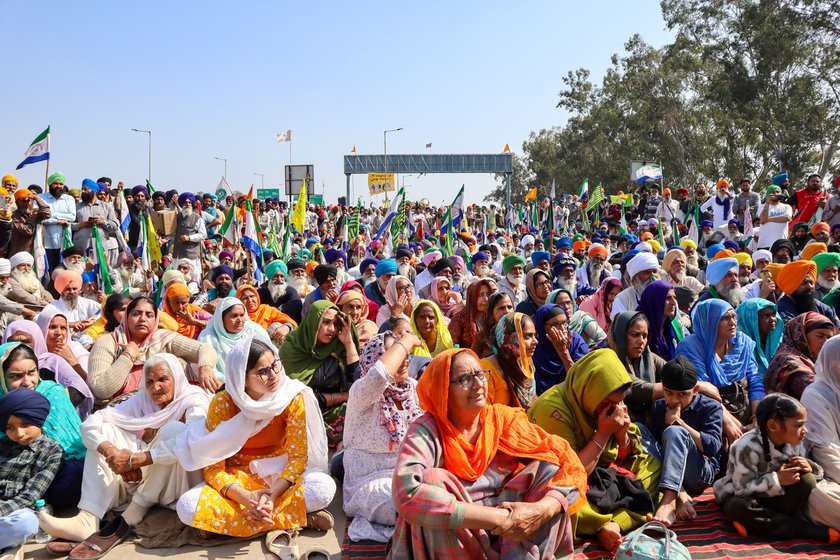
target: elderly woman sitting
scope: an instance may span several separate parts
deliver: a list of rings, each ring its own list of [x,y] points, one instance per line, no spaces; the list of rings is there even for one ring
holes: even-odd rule
[[[652,496],[656,496],[661,464],[656,458],[644,452],[639,427],[631,422],[624,399],[632,380],[613,350],[601,349],[586,355],[569,370],[565,382],[552,388],[541,395],[529,411],[530,419],[548,432],[566,440],[577,453],[586,470],[589,486],[587,493],[588,502],[576,514],[576,535],[596,535],[601,544],[614,555],[621,541],[621,534],[641,524],[655,510]],[[626,477],[613,466],[631,471],[633,477]],[[616,496],[620,496],[621,502],[628,505],[616,508]]]
[[[262,303],[258,289],[250,284],[244,284],[236,291],[236,296],[244,305],[249,317],[252,321],[265,329],[277,346],[281,345],[289,333],[297,327],[297,323],[287,314],[272,306]]]
[[[800,399],[805,388],[813,382],[815,375],[815,363],[825,342],[834,336],[837,332],[832,320],[816,312],[807,312],[790,319],[783,328],[783,339],[769,364],[764,377],[765,387],[768,391],[781,392]]]
[[[140,391],[128,400],[93,414],[82,426],[82,439],[88,451],[85,461],[79,514],[70,518],[59,518],[46,514],[41,515],[41,525],[51,536],[81,543],[74,547],[63,543],[62,550],[73,558],[98,558],[127,537],[132,527],[141,521],[150,507],[157,504],[173,508],[181,495],[197,482],[179,463],[175,454],[176,436],[187,428],[185,423],[195,420],[201,422],[209,406],[209,398],[203,390],[189,384],[179,360],[174,355],[162,353],[148,358],[144,365]],[[100,521],[110,509],[128,504],[125,511],[100,529]]]
[[[438,558],[548,558],[572,556],[573,548],[570,514],[580,510],[585,503],[586,473],[578,458],[565,440],[551,435],[528,421],[524,411],[501,405],[488,405],[486,399],[486,378],[476,354],[467,349],[453,349],[442,352],[432,360],[418,383],[420,406],[428,411],[410,426],[401,447],[393,480],[393,498],[399,515],[392,541],[391,558],[399,559],[423,556]]]
[[[409,377],[410,350],[421,343],[417,337],[409,332],[398,338],[389,332],[374,336],[363,348],[360,359],[360,378],[350,388],[344,434],[344,512],[354,518],[347,532],[352,541],[371,540],[386,542],[392,537],[397,515],[392,496],[393,471],[397,464],[399,447],[412,421],[424,413],[418,403],[415,380]]]

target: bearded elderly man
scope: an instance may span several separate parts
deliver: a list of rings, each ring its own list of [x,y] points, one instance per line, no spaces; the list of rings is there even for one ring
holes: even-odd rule
[[[485,251],[479,251],[472,256],[471,260],[475,277],[479,279],[486,278],[500,279],[492,270],[490,266],[490,257]]]
[[[452,282],[452,278],[455,272],[456,266],[452,257],[438,259],[429,269],[430,272],[434,278],[439,277],[444,277],[448,279]],[[431,291],[431,283],[418,292],[421,299],[430,299]]]
[[[361,284],[363,288],[370,284],[376,282],[376,267],[379,262],[378,258],[368,257],[361,261],[358,267],[359,277],[357,281]],[[416,273],[411,265],[402,265],[398,259],[398,270],[406,269]]]
[[[214,312],[217,304],[223,299],[234,294],[233,284],[234,278],[234,271],[229,265],[222,264],[211,270],[210,275],[214,287],[207,291],[208,302],[204,306],[205,311],[212,313]]]
[[[407,278],[413,283],[417,276],[417,272],[411,265],[411,260],[412,256],[410,248],[402,246],[397,249],[396,258],[398,265],[398,274]]]
[[[287,281],[288,285],[296,290],[301,299],[315,289],[309,282],[306,267],[306,263],[303,259],[295,257],[288,260],[287,264],[288,270]]]
[[[16,303],[43,306],[50,304],[54,301],[52,294],[43,286],[33,268],[34,258],[29,252],[19,252],[10,258],[11,274],[8,284],[9,290],[5,297]]]
[[[116,276],[116,281],[113,286],[115,292],[127,293],[132,296],[137,296],[148,292],[148,283],[141,268],[137,266],[135,258],[129,253],[124,252],[120,254],[117,261]]]
[[[282,260],[273,260],[263,269],[268,280],[257,290],[261,302],[279,309],[285,313],[298,323],[300,322],[302,313],[302,300],[295,288],[287,283],[286,279],[289,273],[287,265]]]
[[[564,253],[557,253],[553,260],[552,269],[555,280],[555,288],[568,291],[576,296],[577,284],[576,269],[577,271],[577,263],[573,257]]]
[[[513,302],[514,308],[520,303],[527,299],[527,290],[525,284],[525,262],[524,258],[518,255],[509,255],[503,259],[502,270],[504,276],[498,283],[498,287],[499,291],[506,293],[510,296]]]
[[[81,274],[72,270],[62,270],[54,277],[54,286],[60,297],[53,305],[65,315],[70,327],[77,335],[81,335],[98,317],[102,307],[98,302],[87,299],[80,296],[83,283]]]
[[[589,248],[587,253],[588,257],[584,265],[577,269],[577,277],[579,285],[592,287],[596,289],[600,286],[603,281],[612,275],[612,266],[606,262],[608,256],[608,252],[605,246],[600,243],[593,243]]]
[[[838,269],[840,269],[840,253],[834,253],[824,252],[813,256],[811,260],[817,265],[817,274],[815,292],[815,297],[821,301],[831,290],[840,288],[840,280],[838,280]]]
[[[704,288],[703,283],[691,276],[687,274],[687,260],[685,252],[681,247],[673,247],[666,252],[663,259],[662,268],[660,272],[661,278],[667,281],[674,287],[682,286],[691,289],[695,295],[699,295]]]
[[[388,282],[398,271],[398,267],[397,262],[393,259],[385,259],[378,262],[375,268],[376,281],[366,285],[363,289],[367,299],[381,306],[386,304],[385,296],[385,292]]]
[[[614,318],[616,314],[622,311],[632,311],[637,308],[641,295],[648,284],[658,279],[659,262],[655,255],[643,251],[632,257],[627,263],[627,275],[630,280],[630,286],[618,294],[614,301],[610,316]]]
[[[11,300],[7,297],[10,291],[10,287],[9,282],[11,278],[11,266],[10,261],[4,258],[0,258],[0,330],[4,329],[9,323],[22,317],[26,319],[33,319],[38,313],[26,307],[22,304]]]
[[[112,204],[107,203],[97,198],[98,185],[90,178],[83,180],[80,194],[81,202],[76,205],[75,221],[70,225],[73,233],[73,244],[85,251],[93,247],[93,234],[94,228],[98,228],[98,232],[108,263],[112,267],[116,267],[119,254],[119,244],[116,236],[119,231],[119,224]]]
[[[346,270],[347,256],[345,252],[339,249],[331,248],[325,251],[324,256],[326,264],[334,266],[337,271],[337,281],[339,286],[341,286],[352,279]]]
[[[338,271],[336,267],[331,265],[318,265],[313,271],[313,276],[317,285],[315,289],[307,295],[303,302],[302,315],[305,316],[313,303],[322,300],[327,300],[333,303],[338,299],[339,293],[339,287],[337,279],[338,275]]]
[[[697,303],[710,299],[722,299],[736,309],[745,298],[745,294],[740,284],[739,277],[739,262],[733,257],[716,258],[708,264],[706,271],[706,276],[709,286],[698,296]]]
[[[199,281],[201,268],[201,245],[207,236],[205,223],[202,217],[195,211],[196,199],[191,192],[183,192],[177,198],[180,209],[177,215],[175,232],[173,236],[173,259],[188,259],[193,263],[192,272],[192,280]]]
[[[415,291],[419,296],[421,290],[430,284],[434,276],[430,269],[435,263],[443,257],[441,251],[437,250],[430,250],[422,257],[422,261],[426,268],[416,276],[414,283]],[[384,306],[384,295],[383,298],[383,302],[379,304]]]
[[[827,317],[838,327],[838,321],[833,308],[816,299],[815,294],[815,282],[817,275],[817,265],[814,261],[798,260],[787,264],[779,271],[776,284],[785,294],[777,301],[778,312],[785,323],[796,316],[809,311],[817,312]]]

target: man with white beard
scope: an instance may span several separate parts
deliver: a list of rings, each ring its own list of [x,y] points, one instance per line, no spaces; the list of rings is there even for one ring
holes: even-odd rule
[[[419,295],[421,290],[430,284],[434,276],[430,269],[436,262],[442,258],[442,253],[438,250],[431,250],[422,256],[422,261],[427,268],[418,274],[417,274],[414,282],[415,292]]]
[[[527,290],[525,284],[525,261],[520,255],[509,255],[502,261],[502,270],[504,277],[498,283],[498,287],[499,291],[506,293],[511,297],[514,307],[527,299]]]
[[[473,281],[473,275],[466,269],[465,262],[462,256],[458,255],[453,255],[450,259],[455,267],[451,279],[451,283],[453,287],[458,286],[464,296],[468,285]]]
[[[204,220],[194,209],[196,205],[196,197],[191,193],[185,192],[178,195],[178,203],[180,210],[177,215],[175,232],[173,236],[173,247],[172,254],[174,259],[188,259],[193,263],[191,279],[196,282],[200,281],[201,261],[201,244],[207,238],[207,234]]]
[[[381,306],[386,304],[385,293],[388,282],[398,271],[398,265],[394,259],[385,259],[378,262],[375,268],[376,281],[365,286],[363,290],[367,299],[376,303]]]
[[[302,301],[296,289],[287,283],[288,267],[281,259],[271,261],[263,270],[268,280],[257,290],[261,303],[269,305],[279,309],[299,323],[301,318]]]
[[[700,294],[697,303],[713,298],[721,299],[730,304],[733,308],[737,308],[744,299],[744,293],[739,281],[739,262],[734,258],[729,257],[715,260],[709,263],[706,269],[706,275],[709,285],[704,292]]]
[[[817,264],[817,276],[815,290],[815,297],[820,300],[832,290],[840,287],[840,280],[838,280],[838,269],[840,269],[840,253],[833,253],[825,252],[813,256],[811,260]]]
[[[359,276],[358,276],[357,281],[361,284],[363,288],[369,284],[376,281],[375,268],[378,263],[378,259],[372,257],[368,257],[361,261],[361,262],[357,268]],[[398,264],[398,268],[402,266]],[[411,268],[409,264],[407,268]]]
[[[148,284],[143,274],[142,270],[138,269],[134,257],[129,253],[120,253],[118,260],[118,266],[116,272],[116,281],[113,286],[115,292],[127,293],[133,297],[148,292]]]
[[[643,251],[632,257],[627,264],[627,275],[630,280],[630,285],[616,296],[611,312],[611,318],[621,311],[630,311],[636,309],[642,293],[647,285],[658,279],[659,262],[655,255]]]
[[[339,287],[352,280],[346,269],[347,256],[345,252],[339,249],[331,248],[324,251],[325,263],[336,267],[337,273],[337,282]]]
[[[411,252],[409,248],[401,246],[397,249],[396,256],[398,267],[398,274],[407,278],[413,283],[415,281],[417,274],[416,270],[411,265]]]
[[[497,279],[498,277],[494,274],[489,265],[490,259],[489,255],[485,251],[480,251],[473,255],[471,259],[473,266],[473,271],[476,278],[492,278]]]
[[[578,284],[584,286],[589,286],[597,289],[605,279],[612,275],[612,266],[606,260],[608,256],[608,252],[605,246],[599,243],[593,243],[588,250],[588,258],[585,265],[577,269],[577,273]]]
[[[54,278],[55,289],[61,296],[53,305],[64,314],[74,334],[74,339],[81,335],[98,317],[102,306],[97,302],[80,296],[83,283],[81,274],[73,270],[61,270]]]
[[[576,297],[576,293],[578,280],[576,275],[577,263],[573,257],[564,253],[557,253],[552,262],[552,270],[555,280],[555,285],[556,289],[567,290]]]
[[[287,284],[297,292],[301,300],[315,288],[309,282],[306,272],[306,263],[303,259],[297,258],[291,258],[287,263],[288,272],[287,276]]]
[[[524,236],[523,235],[520,245],[521,250],[520,253],[523,258],[528,259],[533,251],[535,244],[535,238],[532,234],[528,234]]]
[[[22,305],[7,298],[11,288],[9,284],[11,269],[10,261],[0,257],[0,329],[5,329],[11,322],[22,318],[33,319],[38,313]]]
[[[696,296],[703,292],[704,287],[703,283],[691,276],[687,274],[687,260],[685,252],[681,247],[673,247],[667,251],[663,260],[661,277],[675,287],[680,286],[686,287],[692,290]]]
[[[54,302],[53,296],[44,288],[33,269],[34,258],[29,252],[19,252],[11,257],[10,261],[11,271],[11,276],[8,283],[9,290],[6,296],[10,300],[17,303],[44,306]]]

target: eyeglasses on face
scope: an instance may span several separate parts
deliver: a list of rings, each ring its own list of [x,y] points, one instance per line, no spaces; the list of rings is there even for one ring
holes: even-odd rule
[[[469,390],[477,383],[486,383],[486,382],[491,370],[487,369],[475,372],[471,372],[462,374],[450,381],[450,384],[456,384],[465,390]]]
[[[268,381],[272,377],[279,376],[280,370],[280,360],[276,359],[271,365],[261,368],[257,369],[254,373],[260,380],[264,382]]]

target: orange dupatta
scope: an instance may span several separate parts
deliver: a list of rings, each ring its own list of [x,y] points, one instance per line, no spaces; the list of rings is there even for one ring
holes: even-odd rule
[[[296,329],[298,324],[290,317],[275,307],[265,304],[262,305],[258,290],[253,286],[245,284],[238,288],[236,295],[237,299],[241,299],[241,293],[249,290],[253,291],[260,303],[254,313],[246,309],[251,320],[264,328],[266,328],[273,323],[292,323]]]
[[[459,478],[474,481],[483,474],[498,452],[515,457],[544,461],[561,467],[552,482],[562,486],[575,486],[581,495],[570,507],[570,513],[574,513],[586,503],[587,474],[577,454],[565,440],[547,432],[538,426],[529,422],[524,410],[497,404],[486,406],[481,413],[481,433],[475,444],[470,444],[449,421],[447,409],[450,384],[449,373],[453,358],[460,352],[469,352],[479,361],[478,355],[468,349],[450,349],[442,352],[430,362],[417,385],[420,406],[433,416],[440,435],[443,448],[444,468]]]
[[[200,331],[198,326],[188,324],[179,316],[175,313],[169,302],[170,297],[191,296],[191,292],[187,286],[179,282],[175,282],[169,286],[165,294],[163,311],[176,322],[178,326],[177,331],[180,334],[191,339],[195,339]],[[197,312],[203,312],[203,309],[189,302],[188,309],[193,315]]]

